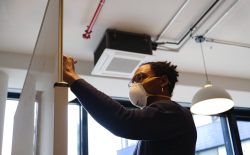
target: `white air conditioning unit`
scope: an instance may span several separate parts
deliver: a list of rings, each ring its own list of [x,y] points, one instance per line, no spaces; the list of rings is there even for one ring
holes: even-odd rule
[[[108,29],[105,34],[101,42],[97,48],[94,54],[94,59],[95,65],[92,71],[92,75],[104,76],[124,78],[131,78],[134,73],[139,66],[140,65],[145,62],[152,60],[152,44],[150,36],[143,34],[139,34]]]
[[[151,55],[136,53],[106,48],[103,52],[97,63],[95,65],[94,69],[93,69],[91,74],[101,76],[117,77],[124,78],[131,78],[136,70],[142,63],[146,62],[151,61],[153,56]]]

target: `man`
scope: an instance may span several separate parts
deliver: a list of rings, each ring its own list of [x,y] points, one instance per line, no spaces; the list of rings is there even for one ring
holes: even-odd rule
[[[70,84],[70,88],[90,115],[103,126],[114,134],[121,137],[138,140],[136,148],[133,155],[194,155],[197,135],[196,130],[192,116],[189,110],[181,106],[177,103],[171,100],[172,93],[176,82],[177,82],[178,73],[175,66],[168,62],[149,62],[141,65],[135,73],[129,84],[129,96],[131,103],[140,108],[126,108],[95,88],[84,80],[79,77],[74,68],[74,60],[70,57],[64,56],[64,81]]]

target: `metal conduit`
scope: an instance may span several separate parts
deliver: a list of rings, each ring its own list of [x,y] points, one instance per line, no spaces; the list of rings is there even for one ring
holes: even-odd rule
[[[234,42],[222,40],[209,38],[205,38],[206,42],[210,42],[214,43],[223,44],[227,45],[236,46],[247,48],[250,48],[250,44],[235,42]]]
[[[186,6],[190,0],[186,0],[181,6],[179,10],[178,8],[178,10],[175,14],[171,19],[170,21],[164,28],[160,33],[155,40],[156,43],[159,39],[160,38],[161,38],[163,34],[167,31],[174,21],[183,10]]]
[[[90,38],[90,35],[91,33],[96,20],[97,20],[97,18],[105,2],[105,0],[100,0],[99,4],[96,10],[92,19],[90,23],[87,27],[87,30],[86,28],[84,35],[83,33],[83,38],[88,39]]]
[[[235,2],[230,5],[226,10],[219,18],[217,21],[212,24],[210,28],[208,28],[206,32],[202,35],[200,36],[203,36],[205,39],[206,42],[210,42],[215,43],[228,45],[242,47],[246,48],[250,48],[250,44],[242,43],[238,42],[234,42],[230,41],[222,40],[217,39],[209,38],[204,37],[206,35],[212,31],[229,13],[234,9],[236,5],[240,0],[235,0]],[[190,29],[181,39],[179,42],[167,42],[157,43],[160,45],[168,44],[172,44],[179,45],[187,36],[187,35],[191,33],[191,38],[192,36],[193,30],[197,27],[195,26],[201,22],[201,21],[212,8],[210,8],[215,6],[215,4],[219,1],[216,1],[203,15]],[[169,48],[165,46],[157,48],[157,49],[162,50],[170,50],[175,52],[179,50],[182,47],[176,48],[178,49]],[[170,24],[168,24],[165,29],[161,32],[159,36],[162,36],[166,31],[169,28]],[[170,23],[174,22],[172,21],[177,17],[174,17],[171,21]],[[178,11],[178,15],[179,13],[181,11]],[[157,39],[158,40],[160,37],[157,38]]]
[[[220,0],[216,0],[205,12],[196,22],[183,36],[178,42],[160,42],[157,44],[170,44],[179,45],[189,34],[193,33],[193,32],[198,24],[200,24],[200,23],[206,16],[216,5]],[[165,29],[168,29],[170,25],[170,24],[168,24]],[[172,18],[172,20],[176,19],[174,18]],[[182,6],[185,7],[185,4]],[[171,24],[173,21],[170,21]],[[165,30],[161,31],[164,32],[165,32]],[[161,36],[162,36],[162,34],[158,35]],[[182,8],[181,8],[182,10],[181,11],[184,9]],[[179,15],[179,12],[178,13]]]

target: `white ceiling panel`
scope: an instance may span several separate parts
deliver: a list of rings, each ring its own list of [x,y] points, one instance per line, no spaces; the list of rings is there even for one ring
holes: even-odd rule
[[[218,24],[214,26],[214,27],[207,35],[207,37],[222,40],[234,42],[250,44],[250,40],[249,39],[250,33],[249,29],[250,25],[250,15],[249,8],[246,6],[250,6],[250,1],[248,0],[241,0],[236,3],[232,8],[221,20]]]
[[[170,24],[171,26],[163,33],[158,41],[162,41],[177,40],[187,32],[190,28],[216,0],[106,0],[102,9],[93,28],[90,39],[83,39],[82,35],[89,24],[100,1],[101,0],[64,0],[64,52],[68,55],[75,57],[79,60],[93,62],[93,53],[100,42],[106,29],[111,28],[124,31],[149,34],[154,41],[172,20],[176,15],[176,19]],[[29,0],[0,0],[0,55],[4,52],[24,54],[25,53],[31,54],[35,44],[46,6],[48,0],[41,0],[37,1]],[[217,0],[218,4],[216,6],[197,27],[193,36],[205,34],[205,37],[215,39],[232,42],[250,44],[250,8],[250,0]],[[250,65],[249,60],[250,48],[246,48],[224,44],[209,42],[205,42],[204,47],[209,74],[227,77],[233,77],[243,79],[250,79]],[[188,35],[187,40],[184,40],[183,45],[177,47],[175,53],[168,49],[153,51],[156,59],[169,60],[174,62],[178,67],[181,72],[187,72],[204,74],[200,48],[193,38]],[[186,5],[181,12],[177,15],[180,9],[186,2]],[[168,45],[163,46],[168,47]]]

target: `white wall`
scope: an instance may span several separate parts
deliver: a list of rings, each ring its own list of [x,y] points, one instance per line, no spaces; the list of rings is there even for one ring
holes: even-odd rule
[[[99,77],[90,75],[92,69],[94,65],[93,62],[89,62],[83,61],[78,60],[77,64],[76,69],[84,78],[95,86],[99,89],[111,96],[122,97],[128,97],[127,93],[127,89],[128,79],[122,79]],[[229,92],[238,107],[250,107],[250,79],[242,79],[227,77],[221,77],[217,76],[209,75],[209,78],[214,84],[224,88]],[[179,81],[176,86],[176,88],[173,95],[173,99],[179,101],[186,102],[190,102],[195,92],[199,90],[205,83],[205,77],[203,74],[189,73],[185,73],[181,72],[180,74]],[[12,66],[11,72],[7,72],[9,76],[9,85],[12,88],[16,89],[16,88],[20,89],[21,81],[23,81],[24,77],[26,71],[21,67],[19,67],[18,62],[25,62],[29,57],[28,55],[22,56],[18,53],[15,57],[6,55],[5,53],[0,53],[0,63],[2,58],[2,54],[5,56],[4,59],[8,59],[10,61],[16,61],[17,66]],[[10,67],[6,64],[1,64],[0,68],[7,69]],[[14,76],[13,73],[14,71],[18,71],[18,76]],[[109,87],[112,83],[112,89]]]

